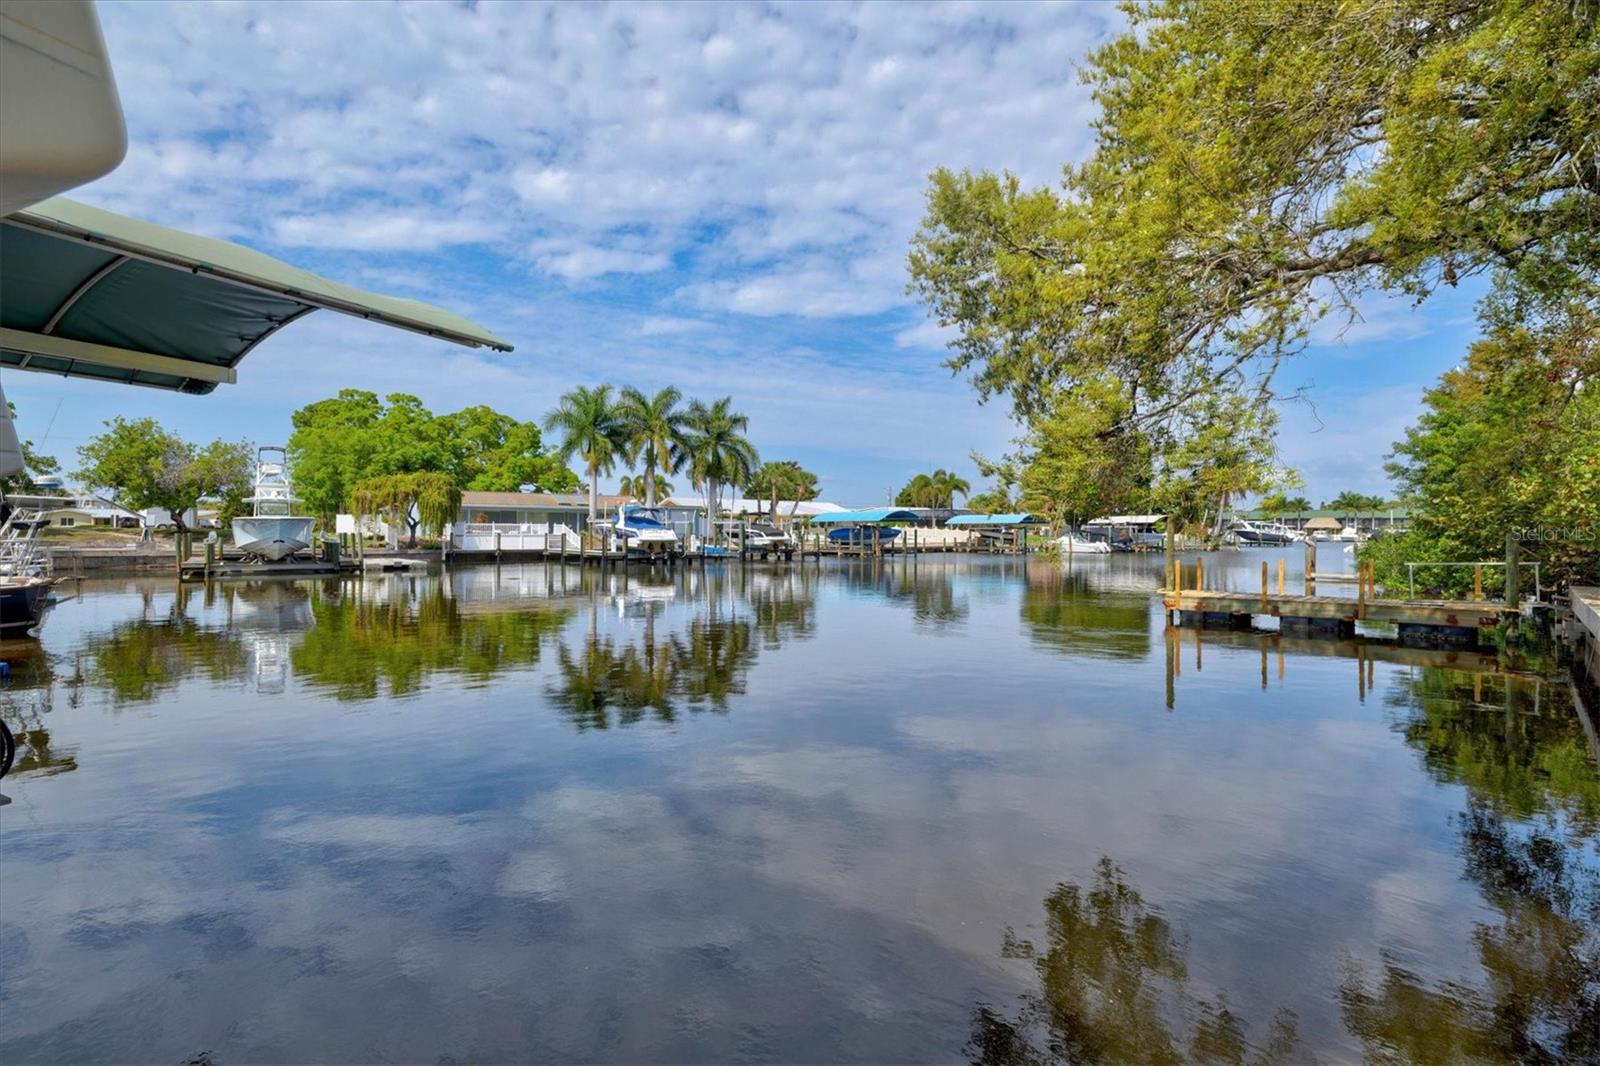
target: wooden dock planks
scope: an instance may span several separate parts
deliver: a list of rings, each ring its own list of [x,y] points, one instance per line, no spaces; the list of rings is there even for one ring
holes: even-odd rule
[[[1359,621],[1474,629],[1492,628],[1507,616],[1517,613],[1511,605],[1489,601],[1454,601],[1371,599],[1309,595],[1262,594],[1233,591],[1167,589],[1161,593],[1166,609],[1209,613],[1337,620],[1349,622]]]

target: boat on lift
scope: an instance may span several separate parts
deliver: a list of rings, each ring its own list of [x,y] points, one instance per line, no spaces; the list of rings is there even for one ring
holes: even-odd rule
[[[51,575],[48,557],[39,544],[40,530],[49,522],[41,510],[32,507],[16,506],[8,501],[0,501],[0,510],[6,515],[0,525],[0,638],[29,636],[41,624],[50,604],[54,579]]]
[[[1069,531],[1056,540],[1063,555],[1109,555],[1114,550],[1109,542],[1086,537]]]
[[[235,547],[246,555],[273,561],[283,561],[311,545],[314,517],[293,515],[294,506],[299,502],[293,495],[291,477],[285,449],[279,446],[264,446],[258,449],[254,492],[248,501],[252,504],[253,514],[232,519],[232,535]]]
[[[1237,542],[1246,546],[1282,546],[1290,544],[1299,539],[1296,531],[1280,523],[1254,522],[1240,518],[1234,522],[1229,531]]]
[[[615,519],[606,523],[596,523],[597,528],[606,530],[627,549],[628,554],[647,558],[653,561],[674,558],[681,554],[681,540],[671,526],[665,512],[658,508],[625,503],[619,508]]]

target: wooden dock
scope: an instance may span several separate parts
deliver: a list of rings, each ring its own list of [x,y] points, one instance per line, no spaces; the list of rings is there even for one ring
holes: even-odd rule
[[[1397,599],[1378,596],[1375,573],[1365,565],[1348,578],[1355,586],[1355,595],[1333,596],[1316,594],[1316,583],[1324,578],[1313,571],[1304,577],[1304,591],[1297,594],[1286,591],[1283,561],[1279,561],[1275,588],[1271,582],[1267,563],[1262,561],[1259,591],[1206,589],[1203,561],[1195,566],[1193,588],[1184,588],[1184,568],[1174,563],[1168,572],[1168,587],[1160,591],[1169,619],[1181,626],[1243,630],[1254,628],[1257,617],[1277,618],[1283,634],[1347,639],[1354,635],[1357,622],[1396,626],[1401,643],[1437,647],[1477,647],[1490,643],[1489,634],[1497,631],[1503,621],[1520,614],[1519,603],[1482,599],[1481,588],[1472,600]]]
[[[356,560],[346,559],[331,561],[310,558],[285,560],[276,562],[248,561],[238,557],[225,557],[208,562],[203,560],[184,560],[178,564],[178,577],[183,581],[277,577],[299,578],[359,573],[360,567]]]

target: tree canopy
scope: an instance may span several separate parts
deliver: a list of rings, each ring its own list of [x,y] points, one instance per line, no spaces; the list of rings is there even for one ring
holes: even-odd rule
[[[1371,545],[1367,555],[1380,563],[1388,580],[1405,581],[1401,561],[1500,559],[1508,533],[1524,541],[1524,558],[1543,563],[1547,577],[1593,580],[1600,577],[1600,365],[1600,300],[1544,299],[1505,291],[1486,301],[1480,314],[1485,336],[1470,347],[1464,364],[1450,371],[1423,397],[1424,413],[1396,446],[1389,470],[1414,514],[1408,536]],[[1450,582],[1448,571],[1434,571],[1428,576]]]
[[[780,499],[791,501],[791,517],[798,503],[815,499],[819,492],[818,477],[795,460],[766,461],[751,472],[743,489],[751,497],[768,500],[768,511],[775,516]]]
[[[1384,496],[1362,493],[1351,490],[1344,490],[1330,500],[1323,502],[1323,508],[1350,512],[1357,511],[1374,511],[1386,507],[1388,502]]]
[[[580,386],[563,395],[557,408],[546,417],[546,429],[562,434],[556,452],[565,461],[576,455],[583,461],[589,487],[589,516],[592,520],[597,514],[598,477],[609,472],[626,449],[627,428],[611,393],[611,386],[602,384],[594,387]]]
[[[1159,424],[1190,398],[1249,376],[1259,385],[1306,337],[1310,323],[1336,306],[1351,315],[1360,292],[1377,286],[1422,296],[1471,273],[1499,267],[1556,289],[1589,284],[1600,264],[1600,46],[1592,3],[1563,0],[1362,0],[1318,9],[1209,0],[1161,0],[1128,5],[1129,30],[1093,54],[1085,75],[1100,107],[1095,151],[1085,163],[1066,167],[1060,189],[1025,189],[1011,174],[935,172],[928,213],[911,252],[912,286],[944,324],[958,326],[951,366],[972,373],[982,395],[1007,395],[1023,414],[1050,404],[1054,390],[1109,378],[1124,384],[1125,419]]]
[[[578,478],[544,448],[538,425],[513,418],[479,404],[451,414],[435,415],[417,397],[397,392],[381,399],[370,391],[347,389],[330,398],[302,407],[293,414],[293,432],[288,443],[296,491],[309,510],[328,519],[346,505],[357,482],[370,478],[428,472],[443,474],[458,488],[485,491],[515,491],[528,483],[555,492],[576,490]]]
[[[690,404],[687,414],[683,453],[684,464],[696,484],[705,488],[708,510],[716,506],[719,487],[726,484],[745,484],[759,464],[759,455],[747,438],[748,416],[732,410],[732,397],[722,397],[709,405],[697,400]]]
[[[927,215],[910,252],[911,287],[943,325],[957,327],[949,367],[971,376],[981,398],[1005,397],[1031,430],[1073,403],[1074,448],[1100,447],[1101,434],[1142,433],[1159,470],[1196,433],[1195,410],[1248,412],[1252,426],[1267,422],[1279,362],[1304,346],[1313,322],[1330,313],[1354,318],[1359,297],[1374,289],[1425,297],[1472,274],[1491,272],[1495,287],[1522,287],[1550,297],[1592,293],[1600,266],[1600,43],[1594,0],[1363,0],[1335,5],[1234,4],[1221,0],[1155,0],[1127,5],[1128,31],[1094,53],[1085,73],[1099,107],[1094,151],[1084,163],[1066,166],[1059,187],[1027,189],[1012,174],[937,171],[930,180]],[[1267,449],[1250,463],[1271,466],[1271,433],[1255,439]]]
[[[911,478],[895,497],[894,505],[902,507],[951,508],[957,495],[966,496],[970,491],[970,483],[953,472],[939,468],[928,474],[918,474]]]
[[[415,548],[419,532],[436,533],[459,516],[461,508],[461,491],[448,475],[430,472],[415,472],[380,476],[361,480],[352,487],[348,506],[353,513],[360,515],[382,515],[388,523],[407,526],[410,546]]]
[[[682,465],[688,414],[679,405],[683,396],[675,387],[663,388],[653,396],[647,396],[636,388],[629,386],[622,389],[617,406],[625,455],[630,463],[643,462],[642,498],[652,507],[659,501],[657,473],[675,473]]]
[[[185,529],[184,514],[205,498],[219,499],[224,522],[241,512],[253,480],[253,451],[248,443],[216,440],[202,446],[188,442],[165,430],[152,418],[130,420],[118,417],[105,423],[106,430],[78,449],[82,467],[75,475],[90,489],[110,490],[122,505],[134,510],[161,508],[170,512],[179,530]]]

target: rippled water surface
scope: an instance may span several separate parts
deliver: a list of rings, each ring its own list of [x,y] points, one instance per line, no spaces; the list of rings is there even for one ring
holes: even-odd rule
[[[1153,599],[1160,557],[1049,562],[943,559],[627,575],[523,565],[326,582],[257,582],[177,589],[170,580],[88,583],[49,617],[41,642],[0,648],[13,669],[0,709],[25,743],[0,808],[0,1062],[58,1061],[419,1061],[1345,1061],[1376,1054],[1431,1061],[1600,1057],[1600,786],[1593,747],[1566,679],[1502,673],[1485,657],[1248,634],[1169,631]],[[1208,559],[1208,572],[1251,588],[1260,553]]]

